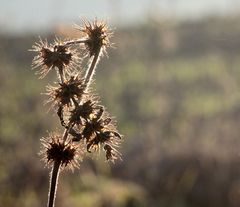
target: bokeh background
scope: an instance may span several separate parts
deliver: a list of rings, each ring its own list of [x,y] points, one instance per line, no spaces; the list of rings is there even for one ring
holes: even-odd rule
[[[91,0],[87,1],[75,0],[10,0],[0,0],[0,155],[0,207],[41,207],[46,205],[49,180],[49,171],[39,159],[40,138],[50,131],[60,127],[57,117],[47,112],[50,106],[43,106],[45,85],[54,81],[54,74],[40,81],[31,70],[32,53],[28,51],[39,36],[53,41],[55,35],[62,37],[76,37],[77,33],[72,28],[73,23],[81,24],[81,17],[104,19],[114,28],[115,33],[112,39],[117,49],[108,49],[109,58],[103,58],[97,69],[95,85],[103,103],[111,114],[117,117],[119,130],[125,137],[121,149],[124,159],[111,166],[105,162],[103,155],[86,157],[79,170],[73,172],[65,172],[61,174],[56,203],[57,207],[219,207],[240,207],[240,201],[240,72],[240,0],[193,0],[189,1],[179,0]]]

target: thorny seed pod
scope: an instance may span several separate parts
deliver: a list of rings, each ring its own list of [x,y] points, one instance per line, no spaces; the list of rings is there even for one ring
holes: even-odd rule
[[[118,158],[120,158],[120,154],[116,149],[118,146],[120,142],[121,136],[117,131],[114,123],[112,123],[112,119],[104,114],[103,115],[103,111],[99,111],[99,115],[98,113],[95,118],[86,121],[84,128],[82,132],[82,136],[86,139],[87,146],[87,150],[88,152],[95,151],[99,149],[100,145],[104,145],[104,148],[106,152],[106,156],[107,160],[111,160],[112,161]]]
[[[84,21],[84,25],[85,26],[76,28],[78,29],[86,35],[87,39],[85,43],[86,48],[88,53],[90,56],[90,57],[100,52],[101,47],[105,53],[106,46],[107,47],[111,46],[109,39],[110,38],[112,34],[109,30],[106,24],[106,23],[95,20],[96,21],[91,22],[87,21]]]
[[[85,87],[82,80],[79,76],[71,76],[68,80],[62,83],[61,84],[60,82],[58,87],[51,86],[47,86],[47,93],[45,94],[49,95],[49,98],[47,102],[53,102],[53,106],[63,107],[64,105],[70,106],[77,100],[81,100],[82,96],[86,93],[84,91]]]
[[[103,106],[97,105],[97,101],[92,99],[90,99],[78,105],[75,109],[71,111],[70,122],[75,123],[77,125],[82,125],[89,119],[93,118],[96,114],[98,110],[103,110]]]
[[[38,53],[38,55],[34,57],[32,65],[33,65],[33,68],[39,68],[39,71],[36,73],[40,75],[40,78],[44,78],[50,70],[56,67],[59,71],[59,73],[62,79],[63,79],[62,75],[64,69],[64,72],[70,73],[75,66],[79,61],[80,60],[78,56],[76,51],[65,45],[59,40],[57,39],[53,45],[49,45],[47,42],[40,39],[40,42],[33,45],[33,49],[31,51],[39,52]]]
[[[40,154],[46,164],[51,166],[55,161],[60,163],[61,167],[64,168],[66,167],[72,170],[77,167],[78,168],[79,167],[79,163],[82,159],[83,151],[79,143],[77,144],[70,141],[68,142],[63,142],[62,137],[62,135],[55,133],[49,133],[49,136],[41,139],[42,147]]]

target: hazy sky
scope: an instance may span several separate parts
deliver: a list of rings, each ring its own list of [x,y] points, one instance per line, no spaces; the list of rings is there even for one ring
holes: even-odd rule
[[[43,30],[54,25],[55,24],[63,22],[67,22],[71,24],[79,19],[79,17],[96,17],[103,18],[123,24],[138,21],[144,21],[147,15],[155,14],[155,15],[180,18],[197,18],[207,14],[226,14],[232,12],[239,12],[240,8],[240,0],[84,0],[86,1],[80,0],[0,0],[0,20],[1,32],[8,31],[16,31],[18,32],[36,30]]]

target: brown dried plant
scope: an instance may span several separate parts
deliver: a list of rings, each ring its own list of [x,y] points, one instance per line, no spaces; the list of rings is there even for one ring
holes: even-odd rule
[[[107,48],[111,46],[110,39],[112,33],[108,28],[106,23],[95,20],[93,21],[84,21],[82,26],[77,28],[79,32],[83,33],[83,37],[78,39],[65,41],[57,39],[51,45],[46,41],[41,40],[33,45],[32,51],[37,53],[33,60],[32,68],[38,69],[36,73],[40,78],[44,78],[53,68],[57,73],[57,83],[47,86],[46,93],[49,97],[46,103],[51,103],[51,107],[58,116],[61,124],[64,130],[62,135],[58,132],[50,132],[48,136],[41,139],[42,147],[40,154],[46,165],[52,167],[50,178],[50,184],[48,198],[48,207],[53,207],[55,202],[56,192],[56,188],[60,171],[68,168],[73,169],[78,167],[83,158],[85,153],[96,152],[102,148],[105,152],[107,161],[113,162],[117,159],[121,159],[121,155],[117,150],[119,146],[122,136],[118,133],[115,122],[106,111],[104,107],[98,103],[99,97],[92,93],[89,88],[94,73],[101,56],[105,53]],[[84,72],[81,66],[82,60],[87,58],[89,63]],[[85,72],[84,76],[81,75]]]

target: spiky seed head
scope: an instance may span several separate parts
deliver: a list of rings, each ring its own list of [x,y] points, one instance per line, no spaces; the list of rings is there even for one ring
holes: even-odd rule
[[[55,87],[56,86],[47,86],[47,93],[45,94],[49,95],[49,98],[47,102],[51,102],[53,103],[53,107],[58,106],[68,106],[72,105],[72,104],[75,99],[80,100],[85,93],[84,88],[85,90],[85,87],[83,83],[83,80],[78,76],[71,76],[69,79],[62,83],[59,83],[59,86]]]
[[[111,40],[109,40],[112,35],[112,33],[105,22],[97,21],[96,19],[92,22],[88,21],[84,21],[84,26],[82,27],[78,27],[79,30],[84,33],[87,38],[87,40],[85,44],[86,46],[87,51],[90,56],[90,57],[100,52],[101,48],[103,52],[106,52],[106,47],[107,47],[111,46],[110,41]]]
[[[86,121],[95,117],[99,110],[103,110],[103,106],[98,105],[98,101],[96,100],[96,96],[94,96],[89,93],[85,98],[86,99],[71,111],[70,120],[70,122],[75,124],[77,125],[81,125],[82,127]]]
[[[120,143],[120,141],[122,137],[117,131],[115,124],[112,120],[107,114],[108,113],[104,113],[100,115],[102,116],[96,116],[93,118],[89,120],[87,120],[84,126],[82,133],[83,138],[86,140],[87,146],[87,151],[90,152],[98,150],[100,146],[104,146],[104,149],[106,153],[106,159],[110,161],[114,161],[116,159],[121,157],[119,151],[118,153],[117,149]]]
[[[54,44],[50,46],[47,42],[40,39],[40,42],[33,45],[33,49],[30,51],[34,51],[38,53],[34,58],[32,64],[33,68],[39,68],[38,72],[36,73],[40,75],[40,78],[44,78],[48,73],[50,70],[56,67],[58,70],[63,71],[63,70],[68,73],[69,73],[73,70],[75,66],[79,61],[80,59],[77,54],[76,50],[75,50],[70,47],[68,47],[62,43],[59,39],[55,40]]]
[[[47,166],[52,166],[52,165],[55,161],[60,162],[60,164],[62,168],[66,168],[66,167],[73,170],[74,168],[79,167],[79,163],[82,159],[83,152],[82,149],[80,145],[69,141],[70,142],[63,142],[62,137],[62,136],[56,133],[49,133],[49,136],[41,139],[42,147],[40,154],[42,157]]]

